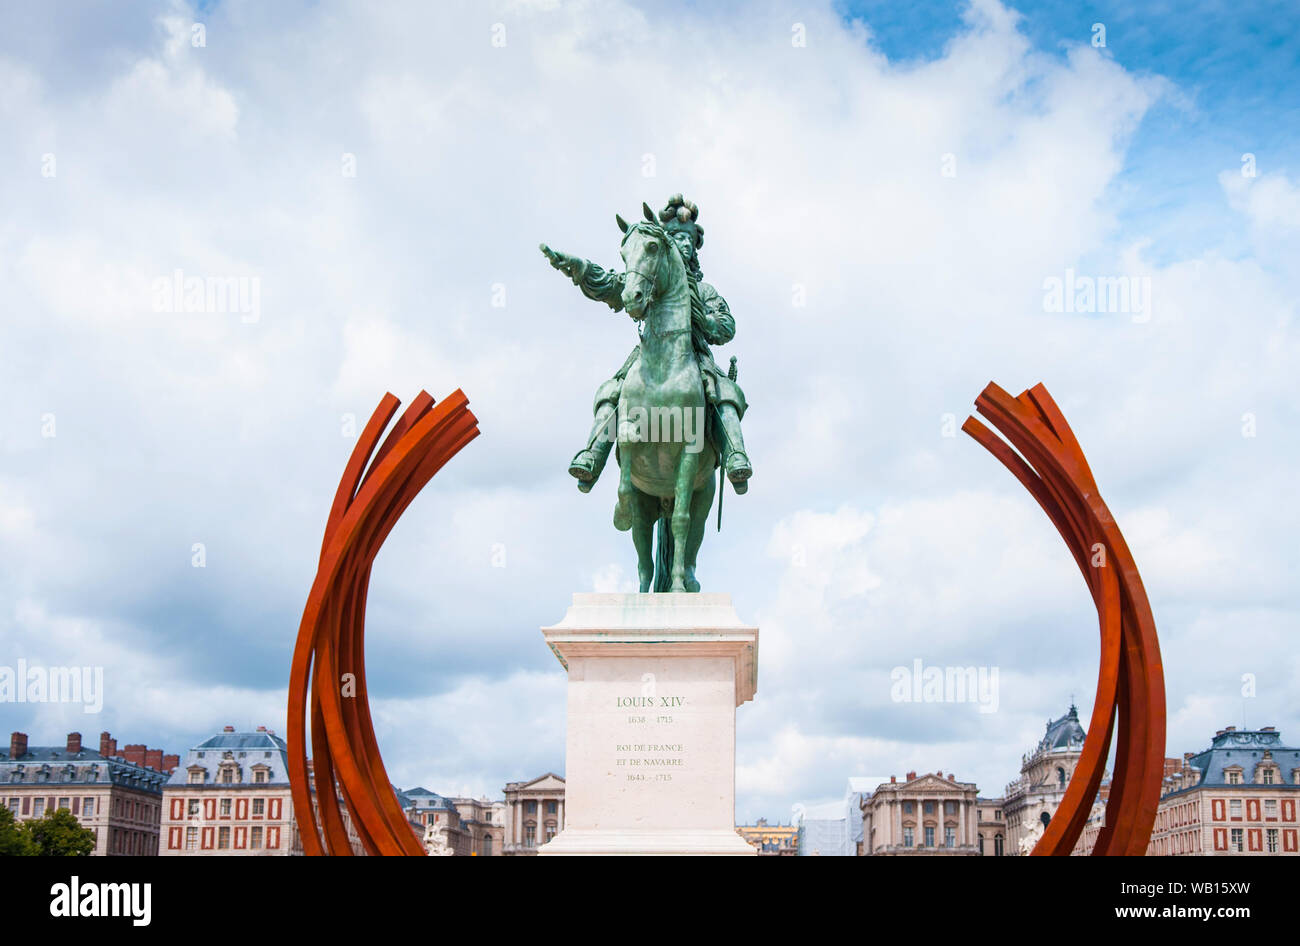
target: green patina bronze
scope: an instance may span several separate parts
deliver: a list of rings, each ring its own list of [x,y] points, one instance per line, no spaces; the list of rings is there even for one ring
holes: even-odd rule
[[[640,340],[617,373],[598,387],[594,405],[595,419],[586,445],[568,467],[583,492],[590,491],[615,445],[620,478],[613,525],[621,531],[631,531],[638,557],[640,591],[700,591],[695,565],[715,492],[713,471],[721,465],[738,495],[746,492],[752,471],[740,427],[747,403],[736,380],[736,359],[731,360],[731,371],[725,374],[713,359],[709,346],[727,343],[735,336],[735,324],[724,298],[702,278],[698,253],[704,242],[696,205],[677,193],[657,216],[643,203],[644,220],[630,225],[617,214],[625,272],[608,271],[590,261],[539,246],[553,267],[567,274],[588,298],[606,303],[614,312],[625,311],[637,323]]]

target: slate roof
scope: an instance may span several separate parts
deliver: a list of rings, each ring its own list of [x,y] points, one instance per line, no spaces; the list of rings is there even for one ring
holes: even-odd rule
[[[1203,787],[1259,787],[1300,791],[1300,786],[1293,781],[1292,770],[1300,767],[1300,749],[1283,745],[1280,733],[1273,730],[1226,730],[1216,734],[1209,748],[1191,757],[1187,764],[1201,773],[1198,783],[1171,793],[1176,794]],[[1255,781],[1255,768],[1262,761],[1266,751],[1281,771],[1281,779],[1269,785]],[[1236,786],[1229,783],[1224,769],[1240,765],[1240,781]]]
[[[107,757],[87,747],[76,753],[68,753],[65,746],[29,746],[24,754],[16,758],[10,758],[7,751],[0,751],[0,783],[25,786],[39,785],[64,786],[74,791],[76,786],[105,785],[111,784],[159,794],[168,779],[167,774],[142,765],[129,762],[120,757]]]
[[[1085,740],[1086,733],[1079,721],[1077,707],[1072,704],[1066,714],[1056,720],[1049,720],[1046,726],[1046,733],[1038,745],[1037,751],[1051,751],[1061,749],[1080,748]]]
[[[168,784],[174,786],[191,786],[189,769],[195,766],[203,767],[208,773],[203,786],[219,785],[217,779],[222,761],[232,761],[239,766],[242,781],[232,785],[221,784],[223,788],[230,788],[288,786],[287,744],[283,739],[265,731],[251,732],[221,732],[208,737],[188,751],[170,777]],[[253,767],[259,765],[267,766],[266,782],[254,782]]]

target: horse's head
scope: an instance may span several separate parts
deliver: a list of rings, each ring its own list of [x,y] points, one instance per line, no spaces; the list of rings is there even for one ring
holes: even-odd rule
[[[671,285],[674,278],[679,279],[684,275],[685,266],[680,253],[672,239],[655,218],[654,213],[643,203],[644,220],[630,225],[616,214],[616,220],[624,235],[621,250],[626,272],[622,300],[624,308],[633,319],[644,319],[650,307],[665,288]]]

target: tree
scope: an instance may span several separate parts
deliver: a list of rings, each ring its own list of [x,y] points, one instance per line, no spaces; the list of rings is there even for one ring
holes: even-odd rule
[[[93,852],[96,841],[94,833],[81,825],[68,809],[60,808],[47,813],[43,818],[27,822],[23,827],[40,856],[86,856]]]
[[[38,853],[36,848],[24,826],[17,822],[12,812],[6,807],[0,807],[0,856],[19,856],[34,855]]]

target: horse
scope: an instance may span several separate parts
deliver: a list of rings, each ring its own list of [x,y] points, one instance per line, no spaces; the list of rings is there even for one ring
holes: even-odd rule
[[[620,249],[626,272],[621,299],[625,311],[640,324],[640,355],[629,368],[620,393],[616,453],[620,476],[613,523],[619,531],[631,531],[638,558],[640,592],[656,591],[699,592],[695,568],[715,490],[713,474],[719,454],[705,432],[708,405],[692,337],[692,287],[680,250],[643,202],[644,220],[631,225],[615,216],[624,235]],[[653,557],[650,540],[656,525],[658,533]]]

